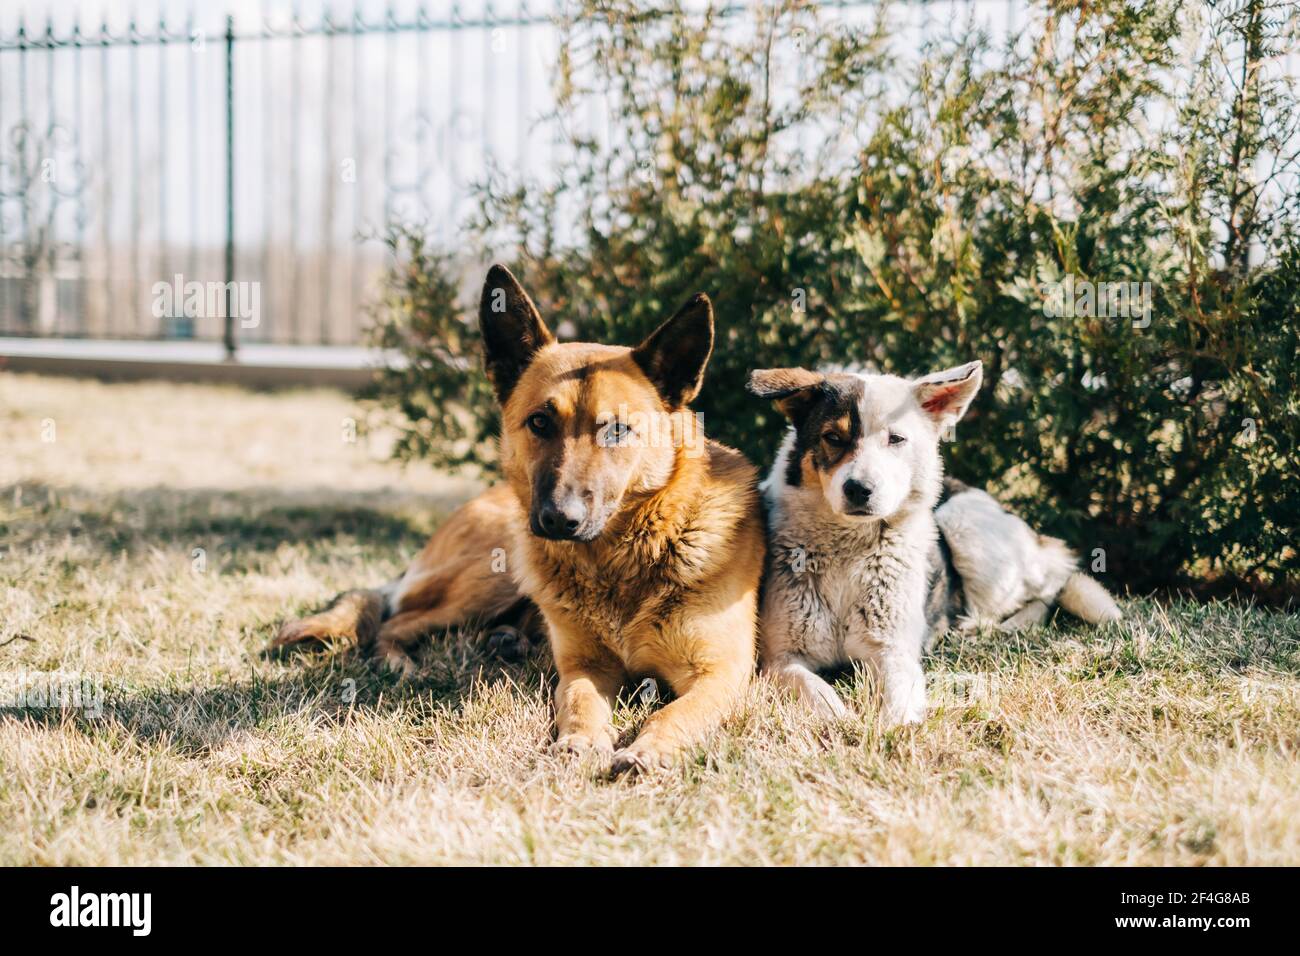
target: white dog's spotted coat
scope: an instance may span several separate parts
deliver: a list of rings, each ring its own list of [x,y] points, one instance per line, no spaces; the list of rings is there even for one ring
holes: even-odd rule
[[[856,661],[866,664],[880,689],[882,718],[888,725],[922,720],[927,702],[921,659],[927,640],[926,599],[938,534],[933,512],[941,491],[942,464],[938,449],[939,434],[960,418],[978,388],[982,367],[976,363],[914,382],[891,376],[777,370],[753,374],[751,392],[776,399],[793,424],[762,490],[769,510],[769,554],[762,617],[762,668],[829,717],[844,714],[844,704],[815,670]],[[859,501],[847,493],[857,487]]]
[[[792,690],[824,716],[843,716],[845,705],[817,670],[859,662],[867,666],[880,692],[882,720],[889,725],[921,721],[927,708],[921,656],[950,625],[957,604],[950,598],[969,591],[966,624],[994,623],[1015,627],[1041,620],[1054,600],[1088,620],[1108,619],[1120,613],[1100,585],[1076,571],[1077,559],[1062,542],[1038,535],[984,493],[962,487],[935,515],[943,484],[939,437],[963,416],[981,383],[982,367],[976,362],[915,380],[847,372],[811,372],[800,369],[760,370],[751,377],[750,392],[776,401],[792,424],[762,489],[768,511],[769,547],[762,611],[761,660],[762,670]]]

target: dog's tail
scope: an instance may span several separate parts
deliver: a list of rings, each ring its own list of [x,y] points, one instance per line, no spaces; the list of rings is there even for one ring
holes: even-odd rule
[[[1038,534],[1039,559],[1046,572],[1047,592],[1039,596],[1048,603],[1055,603],[1073,615],[1088,623],[1097,624],[1121,619],[1122,613],[1113,598],[1100,583],[1079,569],[1079,556],[1061,539]]]
[[[1057,603],[1068,612],[1088,623],[1097,624],[1121,620],[1122,616],[1120,609],[1110,593],[1096,580],[1082,571],[1075,571],[1067,579],[1057,596]]]
[[[357,646],[365,647],[373,643],[385,616],[387,603],[385,591],[380,589],[358,589],[345,592],[337,596],[328,608],[314,615],[286,622],[266,649],[268,654],[282,653],[304,645],[317,644],[339,649]]]

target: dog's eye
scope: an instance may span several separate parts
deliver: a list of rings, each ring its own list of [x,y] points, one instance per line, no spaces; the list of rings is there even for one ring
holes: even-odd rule
[[[527,418],[526,422],[527,426],[535,435],[544,436],[549,433],[551,425],[551,421],[546,415],[539,413],[534,413]]]
[[[609,446],[620,444],[630,435],[630,428],[626,423],[618,421],[613,421],[606,426],[604,434],[604,445]]]
[[[907,440],[905,436],[891,432],[888,437],[888,443],[892,446],[903,445]]]
[[[837,433],[828,431],[822,434],[822,439],[827,445],[838,448],[843,447],[847,445],[847,441]]]

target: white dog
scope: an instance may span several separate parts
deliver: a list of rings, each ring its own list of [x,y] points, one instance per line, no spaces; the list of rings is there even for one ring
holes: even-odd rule
[[[761,668],[826,716],[845,715],[845,706],[817,669],[865,662],[882,694],[882,719],[889,725],[922,720],[927,706],[921,656],[964,609],[963,625],[1023,626],[1043,619],[1054,602],[1089,621],[1117,619],[1120,611],[1100,584],[1077,572],[1077,558],[1059,540],[1039,536],[985,493],[943,480],[939,437],[963,416],[982,383],[982,364],[975,362],[913,380],[886,375],[782,369],[753,371],[749,384],[751,394],[775,400],[792,425],[762,489],[768,510],[769,544],[762,610]],[[952,495],[936,512],[946,483]]]

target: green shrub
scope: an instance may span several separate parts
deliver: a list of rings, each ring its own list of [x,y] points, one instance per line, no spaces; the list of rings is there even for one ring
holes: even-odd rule
[[[960,25],[908,64],[887,30],[889,9],[838,27],[794,6],[754,13],[747,32],[722,15],[619,0],[589,4],[573,24],[559,64],[557,129],[574,129],[585,91],[577,78],[614,92],[619,149],[606,152],[577,139],[555,183],[485,186],[466,239],[479,262],[501,254],[568,337],[632,344],[696,290],[714,298],[720,339],[698,407],[710,433],[767,465],[784,426],[778,415],[743,392],[751,368],[851,362],[908,375],[981,357],[988,384],[947,452],[950,472],[993,488],[1045,531],[1065,536],[1108,576],[1140,589],[1211,579],[1285,588],[1297,580],[1295,476],[1300,465],[1296,179],[1296,95],[1275,73],[1286,25],[1261,1],[1224,7],[1110,2],[1040,4],[1008,48]],[[478,370],[471,296],[457,297],[460,275],[416,234],[393,235],[400,255],[376,329],[378,343],[401,348],[413,364],[383,377],[374,396],[406,417],[405,455],[427,455],[442,465],[491,464],[492,402]],[[1067,282],[1078,290],[1136,282],[1127,317],[1051,308]],[[1141,307],[1142,282],[1150,289],[1149,315]]]
[[[419,232],[393,226],[385,239],[397,262],[385,278],[382,293],[372,310],[374,319],[368,336],[372,345],[400,358],[377,371],[374,382],[361,395],[373,408],[369,423],[397,421],[398,437],[393,454],[403,460],[425,457],[448,469],[492,465],[499,419],[494,397],[482,369],[476,313],[462,310],[452,257],[431,247]]]

